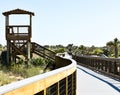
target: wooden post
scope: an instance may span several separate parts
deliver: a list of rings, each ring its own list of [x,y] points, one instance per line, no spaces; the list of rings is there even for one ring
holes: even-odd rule
[[[76,79],[77,81],[76,75],[77,71],[75,71],[72,75],[72,95],[76,95]]]
[[[47,93],[46,88],[47,90],[46,85],[46,81],[44,79],[44,95],[48,94]]]
[[[57,87],[57,95],[60,95],[60,86],[59,88],[60,84],[58,80]]]
[[[66,78],[66,95],[68,95],[68,75]]]
[[[10,56],[10,62],[11,62],[15,61],[13,59],[12,48],[11,42],[9,40],[10,48],[10,53],[9,51],[10,55],[9,58]]]
[[[7,39],[7,64],[10,64],[10,43]],[[6,29],[5,27],[6,31],[6,39],[7,37],[8,30],[7,27],[9,24],[9,16],[6,16],[6,17],[5,21],[6,19],[5,24]]]
[[[28,64],[30,64],[30,60],[31,50],[31,43],[32,42],[28,41],[27,46],[27,55],[28,59],[27,57],[28,61]]]
[[[30,29],[29,34],[30,32],[30,38],[32,35],[32,15],[30,15]]]
[[[72,95],[74,95],[74,73],[72,73]]]
[[[117,75],[118,74],[117,69],[117,62],[114,62],[114,67],[113,65],[114,69],[114,74]]]
[[[10,45],[8,40],[7,43],[7,64],[10,64]]]
[[[113,62],[109,61],[109,73],[113,72],[112,71],[111,69],[112,67],[112,63]]]

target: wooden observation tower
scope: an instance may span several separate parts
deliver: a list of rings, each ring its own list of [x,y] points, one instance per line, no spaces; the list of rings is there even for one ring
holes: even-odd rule
[[[18,55],[23,55],[25,59],[25,60],[29,61],[29,60],[31,57],[31,43],[32,27],[32,16],[34,16],[34,14],[35,13],[24,10],[20,9],[16,9],[14,10],[8,11],[3,13],[3,14],[5,17],[5,30],[6,34],[7,46],[7,62],[9,65],[11,61],[12,61],[16,62],[16,58],[19,58]],[[29,24],[27,25],[10,25],[9,23],[9,19],[10,15],[29,15]]]

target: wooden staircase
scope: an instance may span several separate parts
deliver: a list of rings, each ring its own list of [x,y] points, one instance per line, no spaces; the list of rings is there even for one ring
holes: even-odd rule
[[[31,45],[32,46],[31,53],[34,53],[44,58],[46,58],[54,61],[55,59],[55,57],[56,53],[38,44],[34,42],[32,42]]]
[[[37,54],[37,55],[47,59],[49,59],[53,61],[55,61],[55,57],[56,53],[38,44],[34,42],[32,42],[31,45],[31,55],[33,53]],[[27,45],[27,42],[24,42],[20,43],[10,43],[10,44],[12,48],[12,53],[11,53],[13,57],[15,54],[18,59],[19,57],[17,55],[22,55],[26,58],[24,59],[27,59],[27,47],[26,49]]]

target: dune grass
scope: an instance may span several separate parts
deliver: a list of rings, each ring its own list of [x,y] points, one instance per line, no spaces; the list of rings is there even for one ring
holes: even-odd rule
[[[11,83],[12,82],[18,81],[23,79],[31,77],[37,75],[42,74],[42,73],[50,71],[50,70],[48,67],[45,71],[44,69],[46,68],[46,65],[50,63],[51,65],[51,61],[40,58],[36,58],[38,59],[32,59],[30,63],[32,63],[27,67],[25,63],[25,62],[20,60],[18,63],[13,63],[9,66],[7,67],[3,65],[0,65],[0,86]]]

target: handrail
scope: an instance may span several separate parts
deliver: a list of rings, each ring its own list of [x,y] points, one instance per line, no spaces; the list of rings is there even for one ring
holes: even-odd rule
[[[31,28],[30,25],[9,25],[9,26],[6,26],[6,35],[14,35],[14,34],[28,34],[31,37]],[[23,30],[22,31],[20,29],[23,29],[23,28],[27,30],[24,30],[24,33]],[[16,29],[15,31],[14,29]],[[23,32],[23,33],[22,32]]]
[[[68,95],[68,93],[72,93],[69,95],[76,95],[76,62],[73,60],[69,58],[62,57],[56,56],[56,58],[58,58],[62,60],[69,60],[67,64],[68,64],[68,65],[54,70],[43,74],[39,75],[29,78],[16,82],[3,86],[0,87],[0,95],[19,95],[17,94],[22,95],[36,95],[40,93],[43,93],[39,95],[48,95],[45,93],[50,93],[50,95],[52,95],[53,91],[52,90],[53,87],[57,87],[56,91],[55,89],[53,90],[57,92],[53,92],[57,94],[54,95],[61,95],[63,94],[59,94],[64,92],[65,95]],[[63,89],[61,89],[61,87],[66,87]],[[65,91],[60,91],[63,90]],[[65,62],[64,64],[66,64]]]
[[[98,71],[102,73],[104,73],[104,74],[109,76],[120,80],[120,59],[118,58],[104,58],[98,57],[84,56],[77,56],[73,55],[73,59],[77,61],[78,63],[79,64],[87,67],[94,70]]]
[[[50,59],[55,60],[55,57],[56,53],[38,44],[34,42],[31,43],[32,47],[32,52],[37,53],[35,54],[39,55],[43,57],[46,57]]]
[[[8,25],[6,26],[11,28],[14,27],[30,27],[30,25]]]
[[[56,54],[56,53],[40,45],[34,42],[31,43],[33,44],[40,47],[41,48],[45,49],[46,50],[55,54]]]

